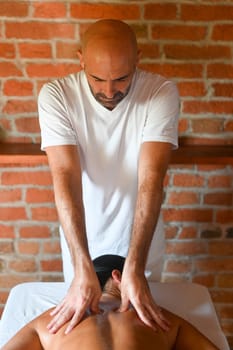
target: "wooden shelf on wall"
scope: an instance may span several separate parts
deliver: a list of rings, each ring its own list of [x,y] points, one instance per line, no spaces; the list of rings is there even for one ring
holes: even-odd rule
[[[229,165],[233,165],[233,145],[226,146],[216,145],[182,145],[177,149],[172,152],[171,164],[212,164]],[[47,163],[47,158],[45,152],[41,151],[39,144],[7,143],[0,143],[0,164],[18,164],[22,163],[33,164],[41,164]]]

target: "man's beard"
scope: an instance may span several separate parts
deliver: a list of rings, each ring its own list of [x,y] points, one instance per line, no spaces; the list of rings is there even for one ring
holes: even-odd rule
[[[112,110],[119,104],[128,93],[130,88],[130,85],[125,92],[126,93],[119,92],[121,91],[116,92],[112,98],[108,98],[102,93],[97,93],[95,94],[90,86],[91,91],[96,100],[107,109]]]

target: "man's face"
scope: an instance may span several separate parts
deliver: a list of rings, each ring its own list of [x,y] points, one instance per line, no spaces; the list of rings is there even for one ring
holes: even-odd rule
[[[131,84],[132,80],[135,70],[135,65],[124,55],[104,53],[98,54],[92,56],[90,60],[88,56],[81,60],[82,67],[83,67],[92,93],[96,100],[102,105],[109,110],[113,110],[122,99],[128,94]]]
[[[130,88],[131,83],[132,79],[132,73],[122,76],[117,77],[114,79],[106,79],[106,80],[101,77],[91,75],[86,72],[89,85],[93,95],[98,102],[106,108],[110,110],[114,109],[119,102],[127,95]]]

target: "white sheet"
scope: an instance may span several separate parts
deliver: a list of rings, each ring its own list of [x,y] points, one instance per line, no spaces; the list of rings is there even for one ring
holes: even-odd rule
[[[168,283],[150,282],[152,293],[155,299],[156,303],[179,315],[194,325],[214,343],[218,346],[220,350],[230,350],[226,339],[220,327],[218,319],[212,302],[209,294],[207,288],[196,284],[188,283]],[[19,285],[12,289],[2,316],[2,320],[0,324],[0,347],[8,341],[21,327],[39,314],[58,303],[63,297],[67,291],[68,285],[64,283],[39,283],[28,283]]]

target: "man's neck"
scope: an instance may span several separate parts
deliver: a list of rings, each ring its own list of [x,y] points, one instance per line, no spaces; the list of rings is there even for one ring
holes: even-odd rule
[[[111,294],[107,292],[103,292],[100,301],[100,308],[104,311],[110,311],[114,310],[116,311],[120,306],[121,302],[121,298],[117,295]]]

